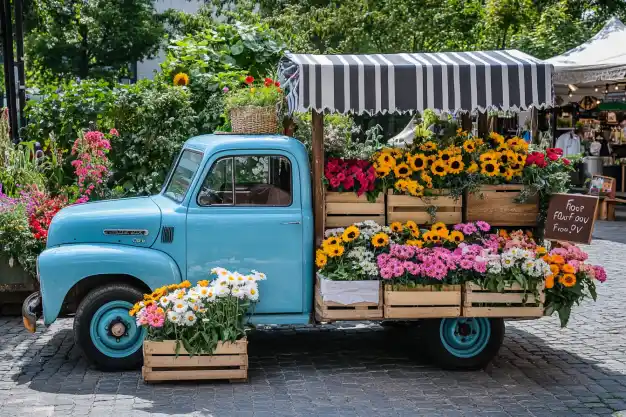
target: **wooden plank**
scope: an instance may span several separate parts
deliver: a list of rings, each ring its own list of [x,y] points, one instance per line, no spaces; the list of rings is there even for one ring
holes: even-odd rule
[[[187,356],[157,356],[149,355],[144,358],[144,366],[153,368],[182,367],[230,367],[235,366],[239,367],[248,365],[248,356],[244,354],[237,354],[235,355],[199,356],[195,356],[191,357]]]
[[[502,185],[496,186],[491,185],[482,187],[475,193],[467,193],[466,197],[465,216],[465,221],[475,221],[482,220],[495,226],[536,226],[538,213],[538,203],[536,197],[531,201],[524,203],[516,203],[515,200],[523,186],[519,185]]]
[[[312,172],[312,180],[314,209],[314,223],[315,247],[318,247],[322,242],[324,238],[324,223],[325,219],[324,210],[324,190],[322,177],[324,173],[324,154],[323,137],[324,133],[323,118],[323,114],[313,110],[312,113],[312,157],[313,161]]]
[[[429,292],[419,291],[385,291],[385,305],[400,306],[415,306],[456,305],[461,305],[461,290],[457,291],[433,291]]]
[[[247,369],[217,370],[187,370],[165,371],[155,371],[145,367],[142,371],[143,377],[146,382],[157,381],[199,380],[228,379],[247,379]]]
[[[466,290],[479,291],[488,292],[489,290],[483,288],[481,285],[474,282],[468,282],[464,284]],[[506,286],[503,291],[524,291],[524,289],[516,282],[512,282],[511,284]],[[540,289],[541,285],[537,287]]]
[[[461,306],[451,307],[401,307],[385,306],[384,313],[384,317],[392,319],[406,319],[429,318],[461,317]]]
[[[144,341],[144,357],[147,355],[157,355],[161,354],[166,355],[175,355],[175,341],[171,340],[158,342],[152,341]],[[225,343],[219,343],[215,351],[212,355],[239,354],[243,354],[247,353],[247,339],[245,338],[232,343],[229,342]],[[188,353],[181,344],[179,352],[179,356],[183,354],[187,355]]]
[[[525,295],[521,293],[490,293],[472,292],[466,294],[466,299],[467,303],[487,303],[510,304],[534,304],[540,302],[540,300],[536,300],[532,294],[526,294],[526,302],[523,301]]]
[[[543,306],[539,307],[463,307],[463,317],[543,317]]]
[[[456,224],[462,222],[462,212],[444,212],[438,210],[433,221],[429,213],[425,212],[388,212],[387,221],[389,223],[398,221],[404,223],[411,220],[420,225],[430,224],[431,223],[442,222],[446,224]]]
[[[388,197],[387,205],[394,207],[402,207],[406,206],[415,207],[428,207],[434,205],[440,207],[462,207],[462,199],[460,198],[456,199],[452,197],[442,196],[434,196],[416,197],[404,195],[399,195],[389,194]]]
[[[380,193],[375,202],[369,202],[366,195],[357,196],[356,193],[348,192],[328,192],[328,190],[325,194],[325,199],[326,203],[354,203],[377,204],[384,204],[384,193]]]
[[[383,319],[383,311],[382,290],[379,286],[379,303],[360,302],[347,305],[329,301],[324,301],[321,295],[319,280],[316,280],[315,289],[315,311],[317,321],[321,321],[368,320]]]
[[[478,191],[479,194],[480,192],[481,191],[500,191],[505,190],[516,191],[520,191],[525,187],[521,184],[505,184],[501,185],[481,185],[480,187],[480,191]]]
[[[362,216],[326,216],[326,228],[331,228],[346,227],[356,223],[359,223],[367,220],[371,220],[381,225],[385,224],[385,215],[378,216],[364,215]]]
[[[385,207],[384,203],[350,203],[340,202],[332,203],[326,202],[326,215],[339,214],[353,215],[357,214],[372,215],[384,215],[385,211]]]

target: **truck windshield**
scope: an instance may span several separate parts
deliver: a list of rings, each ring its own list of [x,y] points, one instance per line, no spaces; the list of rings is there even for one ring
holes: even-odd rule
[[[199,152],[186,149],[182,152],[177,165],[174,169],[164,193],[165,196],[179,203],[182,202],[190,186],[194,176],[199,167],[203,157],[203,154]]]

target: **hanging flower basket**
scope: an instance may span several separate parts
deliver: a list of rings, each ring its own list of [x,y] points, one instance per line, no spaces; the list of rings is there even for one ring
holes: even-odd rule
[[[278,120],[276,111],[276,107],[272,106],[263,107],[251,106],[235,107],[230,110],[230,115],[232,130],[233,133],[244,134],[274,134],[278,132]]]

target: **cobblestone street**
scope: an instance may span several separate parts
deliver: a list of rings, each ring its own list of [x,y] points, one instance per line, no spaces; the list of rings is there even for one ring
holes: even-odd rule
[[[192,383],[145,385],[139,372],[105,373],[89,368],[74,345],[71,319],[62,319],[46,330],[41,326],[36,335],[27,334],[18,318],[0,318],[0,416],[141,416],[156,415],[239,416],[572,416],[610,415],[626,409],[626,281],[624,277],[626,245],[597,239],[588,250],[593,261],[606,267],[610,279],[599,287],[599,302],[587,302],[574,311],[569,327],[561,330],[556,316],[535,321],[509,322],[503,347],[490,368],[481,372],[445,372],[434,367],[419,356],[420,340],[407,329],[358,325],[279,329],[256,331],[250,338],[250,382],[246,384],[213,383],[199,384]]]

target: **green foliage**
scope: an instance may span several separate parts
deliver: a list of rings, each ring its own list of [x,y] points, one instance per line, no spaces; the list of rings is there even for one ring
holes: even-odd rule
[[[152,56],[157,52],[164,33],[163,25],[155,14],[152,0],[38,0],[36,7],[36,16],[27,22],[33,26],[27,31],[26,48],[30,67],[37,70],[32,73],[38,78],[52,77],[69,79],[77,76],[81,78],[94,77],[112,78],[128,72],[129,64]]]
[[[36,274],[36,261],[37,257],[43,250],[45,245],[40,241],[36,240],[30,230],[27,219],[26,210],[23,204],[9,204],[7,207],[5,201],[0,200],[0,252],[8,258],[18,262],[27,272],[33,276]]]
[[[2,192],[11,197],[17,197],[19,194],[19,186],[23,186],[33,184],[42,189],[45,184],[45,179],[43,167],[39,165],[35,155],[33,143],[23,143],[19,145],[11,145],[5,151],[3,158],[0,164],[0,183],[2,187]]]
[[[268,80],[265,84],[257,83],[252,83],[243,87],[236,88],[225,95],[225,105],[227,110],[238,107],[252,106],[253,107],[273,107],[280,103],[282,99],[282,93],[279,87],[277,87],[271,79],[266,79]]]

